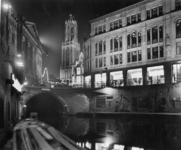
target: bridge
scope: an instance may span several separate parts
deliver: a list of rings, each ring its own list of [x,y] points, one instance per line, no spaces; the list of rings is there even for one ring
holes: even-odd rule
[[[61,111],[60,113],[72,115],[76,114],[78,112],[89,112],[89,99],[91,99],[96,96],[101,95],[102,95],[102,93],[97,91],[97,89],[93,89],[73,88],[63,88],[65,87],[59,88],[52,88],[37,86],[24,86],[22,90],[21,103],[22,104],[21,111],[23,114],[23,106],[29,118],[30,112],[35,112],[41,109],[47,110],[48,112],[48,109],[52,109]]]

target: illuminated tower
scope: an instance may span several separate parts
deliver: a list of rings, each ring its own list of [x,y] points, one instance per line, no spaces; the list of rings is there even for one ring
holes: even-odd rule
[[[71,14],[69,20],[65,21],[65,40],[62,44],[62,55],[60,71],[60,79],[63,80],[69,80],[71,83],[72,79],[72,67],[79,58],[80,50],[80,44],[78,42],[78,26],[76,21]]]

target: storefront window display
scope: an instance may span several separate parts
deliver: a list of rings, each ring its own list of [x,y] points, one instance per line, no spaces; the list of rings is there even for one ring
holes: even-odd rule
[[[106,86],[106,80],[107,76],[106,78],[106,73],[99,73],[101,74],[96,74],[95,77],[95,88],[101,88]]]
[[[124,86],[123,72],[121,71],[114,71],[116,72],[111,72],[110,74],[110,78],[111,86],[114,87],[119,87]]]
[[[163,66],[156,66],[152,67],[148,67],[147,70],[147,83],[148,85],[155,84],[161,84],[165,83],[164,68]]]
[[[173,67],[173,74],[172,79],[173,83],[181,82],[181,64],[174,64]]]
[[[127,71],[127,85],[130,86],[136,86],[143,85],[143,84],[142,69],[140,68],[136,69],[132,69]]]
[[[91,76],[86,76],[85,79],[85,87],[87,88],[91,88]]]

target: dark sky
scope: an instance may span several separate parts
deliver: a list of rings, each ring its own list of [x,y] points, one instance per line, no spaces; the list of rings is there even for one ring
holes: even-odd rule
[[[57,77],[59,77],[61,58],[61,45],[64,38],[65,20],[69,19],[69,15],[72,14],[78,22],[78,34],[79,42],[81,45],[81,49],[82,51],[83,36],[89,36],[90,32],[90,25],[89,21],[92,19],[113,11],[117,10],[121,8],[137,2],[142,0],[9,0],[10,3],[15,12],[18,14],[24,15],[26,20],[36,23],[37,29],[44,48],[48,50],[48,56],[43,58],[43,68],[47,67],[49,74],[53,74]]]

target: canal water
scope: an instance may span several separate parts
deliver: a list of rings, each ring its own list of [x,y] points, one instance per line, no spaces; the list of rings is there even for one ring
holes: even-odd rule
[[[59,117],[61,118],[56,118],[57,122],[46,119],[46,123],[48,123],[73,140],[81,147],[90,150],[181,150],[181,118],[177,119],[173,119],[172,117],[168,118],[161,119],[160,117],[156,119],[150,118],[129,117],[105,118],[84,118],[70,117],[64,118],[66,117]]]

